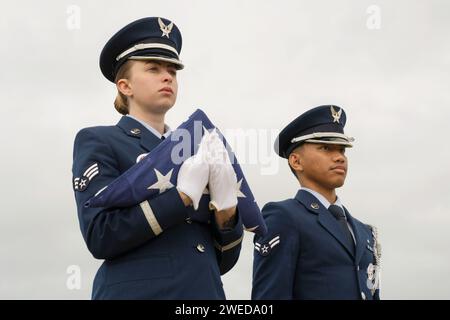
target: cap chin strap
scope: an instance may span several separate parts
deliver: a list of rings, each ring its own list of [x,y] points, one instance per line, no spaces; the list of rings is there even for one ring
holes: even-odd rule
[[[129,54],[139,50],[149,49],[153,48],[164,49],[170,51],[174,53],[178,56],[178,53],[175,48],[172,47],[168,45],[160,43],[141,43],[135,45],[123,52],[119,55],[116,57],[116,61],[118,61],[122,58]]]
[[[291,139],[291,143],[294,143],[304,141],[311,140],[311,142],[316,142],[318,143],[323,141],[319,139],[322,138],[337,138],[342,139],[345,141],[341,141],[340,145],[345,143],[349,144],[355,140],[354,138],[341,133],[331,132],[318,132],[310,134],[306,135],[297,137]],[[328,141],[328,143],[330,143],[339,142],[339,141]]]

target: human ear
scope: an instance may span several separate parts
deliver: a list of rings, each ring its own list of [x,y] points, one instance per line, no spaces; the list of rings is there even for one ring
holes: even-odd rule
[[[117,81],[116,86],[119,91],[123,94],[129,97],[131,97],[133,93],[132,94],[132,89],[130,83],[128,79],[121,79]]]
[[[295,152],[293,152],[289,155],[288,162],[289,160],[289,165],[296,171],[304,172],[304,169],[301,158],[299,154]]]

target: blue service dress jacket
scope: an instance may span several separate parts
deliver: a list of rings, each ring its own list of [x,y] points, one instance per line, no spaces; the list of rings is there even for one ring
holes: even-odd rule
[[[376,262],[374,250],[374,238],[371,227],[362,223],[351,216],[345,208],[347,218],[353,230],[356,241],[356,247],[355,252],[345,240],[345,235],[338,222],[316,197],[307,191],[301,189],[294,198],[278,202],[271,202],[265,205],[262,210],[264,218],[268,227],[268,233],[263,237],[255,236],[254,241],[255,248],[254,253],[252,299],[278,299],[289,300],[293,299],[360,300],[379,299],[379,289],[374,285],[374,266]]]
[[[226,299],[220,276],[232,268],[237,261],[240,253],[243,228],[238,211],[237,222],[233,228],[220,230],[215,222],[213,213],[205,203],[196,211],[191,207],[185,207],[175,187],[171,188],[139,204],[126,208],[86,208],[84,203],[137,162],[137,158],[155,148],[162,141],[137,121],[129,117],[123,116],[116,126],[97,126],[83,129],[75,136],[72,173],[80,228],[87,247],[95,258],[104,260],[94,279],[92,295],[92,299]]]

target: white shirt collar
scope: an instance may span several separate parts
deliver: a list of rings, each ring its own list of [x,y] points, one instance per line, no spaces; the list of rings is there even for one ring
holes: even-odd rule
[[[310,193],[318,199],[324,207],[328,209],[331,204],[323,195],[311,189],[303,187],[300,188]],[[334,204],[340,207],[344,210],[343,206],[339,197],[338,196]]]
[[[148,124],[141,120],[128,114],[126,116],[131,118],[137,121],[150,131],[150,132],[156,136],[160,139],[161,139],[163,135],[166,138],[170,135],[171,131],[170,127],[165,124],[164,127],[164,134],[162,135],[154,128]]]

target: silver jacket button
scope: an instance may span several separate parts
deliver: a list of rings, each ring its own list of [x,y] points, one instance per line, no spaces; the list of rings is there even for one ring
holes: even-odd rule
[[[205,248],[203,244],[197,244],[197,245],[196,247],[199,252],[203,253],[205,252]]]
[[[363,300],[366,300],[366,296],[364,292],[361,292],[361,296]]]

